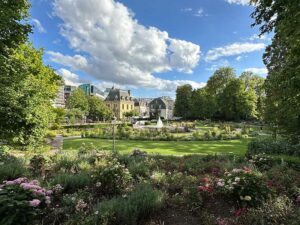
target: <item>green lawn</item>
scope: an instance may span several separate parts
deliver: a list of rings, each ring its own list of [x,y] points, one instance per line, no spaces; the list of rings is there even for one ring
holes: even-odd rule
[[[211,141],[147,141],[125,140],[116,140],[116,149],[122,153],[128,153],[137,148],[141,150],[145,151],[149,153],[156,153],[168,155],[175,155],[198,154],[230,153],[229,152],[239,155],[242,155],[246,153],[247,145],[250,140],[248,139],[242,139],[240,140],[233,140]],[[63,149],[66,150],[78,150],[83,143],[92,143],[101,149],[106,150],[112,150],[112,140],[96,139],[72,139],[70,140],[64,140]]]

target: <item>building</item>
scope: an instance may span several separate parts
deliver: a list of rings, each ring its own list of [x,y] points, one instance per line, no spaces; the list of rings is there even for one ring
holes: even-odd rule
[[[123,90],[112,87],[109,92],[105,100],[106,102],[106,104],[112,111],[117,118],[117,119],[121,119],[124,118],[124,113],[133,111],[134,109],[134,103],[130,90]]]
[[[53,107],[58,108],[65,108],[65,101],[64,90],[64,86],[60,86],[58,91],[57,96],[54,101],[53,103]]]
[[[139,113],[139,116],[142,117],[148,117],[150,116],[149,103],[154,99],[148,98],[137,98],[135,99],[134,100],[134,110]]]
[[[64,87],[64,99],[66,102],[68,98],[74,90],[78,89],[77,88],[76,86],[66,85]]]
[[[105,99],[104,94],[104,92],[100,91],[95,85],[89,84],[81,84],[83,85],[79,85],[79,88],[83,90],[84,91],[86,95],[91,96],[96,96],[104,100]]]
[[[149,104],[150,116],[150,117],[155,118],[160,117],[166,119],[172,119],[174,115],[174,100],[169,97],[161,97],[153,99]]]

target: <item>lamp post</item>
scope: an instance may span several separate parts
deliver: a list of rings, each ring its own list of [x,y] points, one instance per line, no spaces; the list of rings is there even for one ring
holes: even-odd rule
[[[112,121],[113,127],[113,153],[115,153],[115,131],[116,117],[114,116]]]

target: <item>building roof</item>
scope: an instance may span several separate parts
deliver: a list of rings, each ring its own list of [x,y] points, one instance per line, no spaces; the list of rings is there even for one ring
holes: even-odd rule
[[[125,90],[117,89],[113,87],[109,92],[106,98],[106,101],[110,101],[123,100],[132,100],[132,99],[131,95],[130,90]]]

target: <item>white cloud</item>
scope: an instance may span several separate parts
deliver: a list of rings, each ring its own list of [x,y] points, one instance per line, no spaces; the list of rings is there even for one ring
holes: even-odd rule
[[[253,34],[249,39],[250,41],[259,40],[266,40],[267,39],[266,35],[262,35],[260,36],[257,34]]]
[[[236,59],[237,61],[241,61],[243,57],[241,56],[240,56],[236,57]]]
[[[111,0],[88,0],[84,1],[78,0],[54,0],[53,6],[55,15],[59,17],[63,22],[60,32],[66,39],[69,43],[71,48],[77,52],[86,55],[78,54],[74,56],[67,56],[57,52],[48,52],[52,61],[56,62],[69,67],[74,70],[81,70],[99,80],[140,87],[163,89],[172,87],[172,89],[176,88],[177,81],[164,80],[156,77],[152,74],[174,70],[187,73],[192,73],[193,69],[197,66],[200,58],[200,46],[187,41],[170,38],[167,32],[158,29],[154,27],[146,27],[138,23],[129,9],[121,3]]]
[[[218,59],[222,57],[238,55],[243,53],[247,53],[261,50],[265,48],[265,44],[261,43],[251,43],[245,42],[247,43],[235,43],[221,47],[215,48],[211,50],[208,51],[205,57],[205,60],[208,61],[212,61]]]
[[[230,66],[230,64],[228,60],[220,59],[222,60],[219,60],[211,62],[212,64],[210,67],[206,68],[206,70],[211,71],[215,71],[221,67],[225,67]]]
[[[38,19],[33,19],[35,18],[31,19],[32,22],[34,27],[36,27],[40,33],[46,33],[46,30]]]
[[[87,59],[84,57],[80,55],[76,55],[72,56],[64,55],[60,53],[51,51],[47,51],[46,53],[50,56],[49,59],[54,62],[62,65],[67,66],[74,69],[75,70],[80,70],[86,68],[88,65]]]
[[[266,68],[246,68],[245,71],[249,71],[255,73],[256,74],[263,75],[267,75],[268,71]]]
[[[196,13],[195,12],[194,16],[199,17],[205,16],[204,15],[204,11],[201,7],[200,9],[198,9]]]
[[[224,0],[227,2],[231,4],[248,5],[250,4],[250,0]]]
[[[66,69],[62,68],[58,70],[57,69],[56,73],[61,76],[64,80],[66,85],[78,86],[79,85],[84,82],[80,79],[79,75],[76,74]]]

